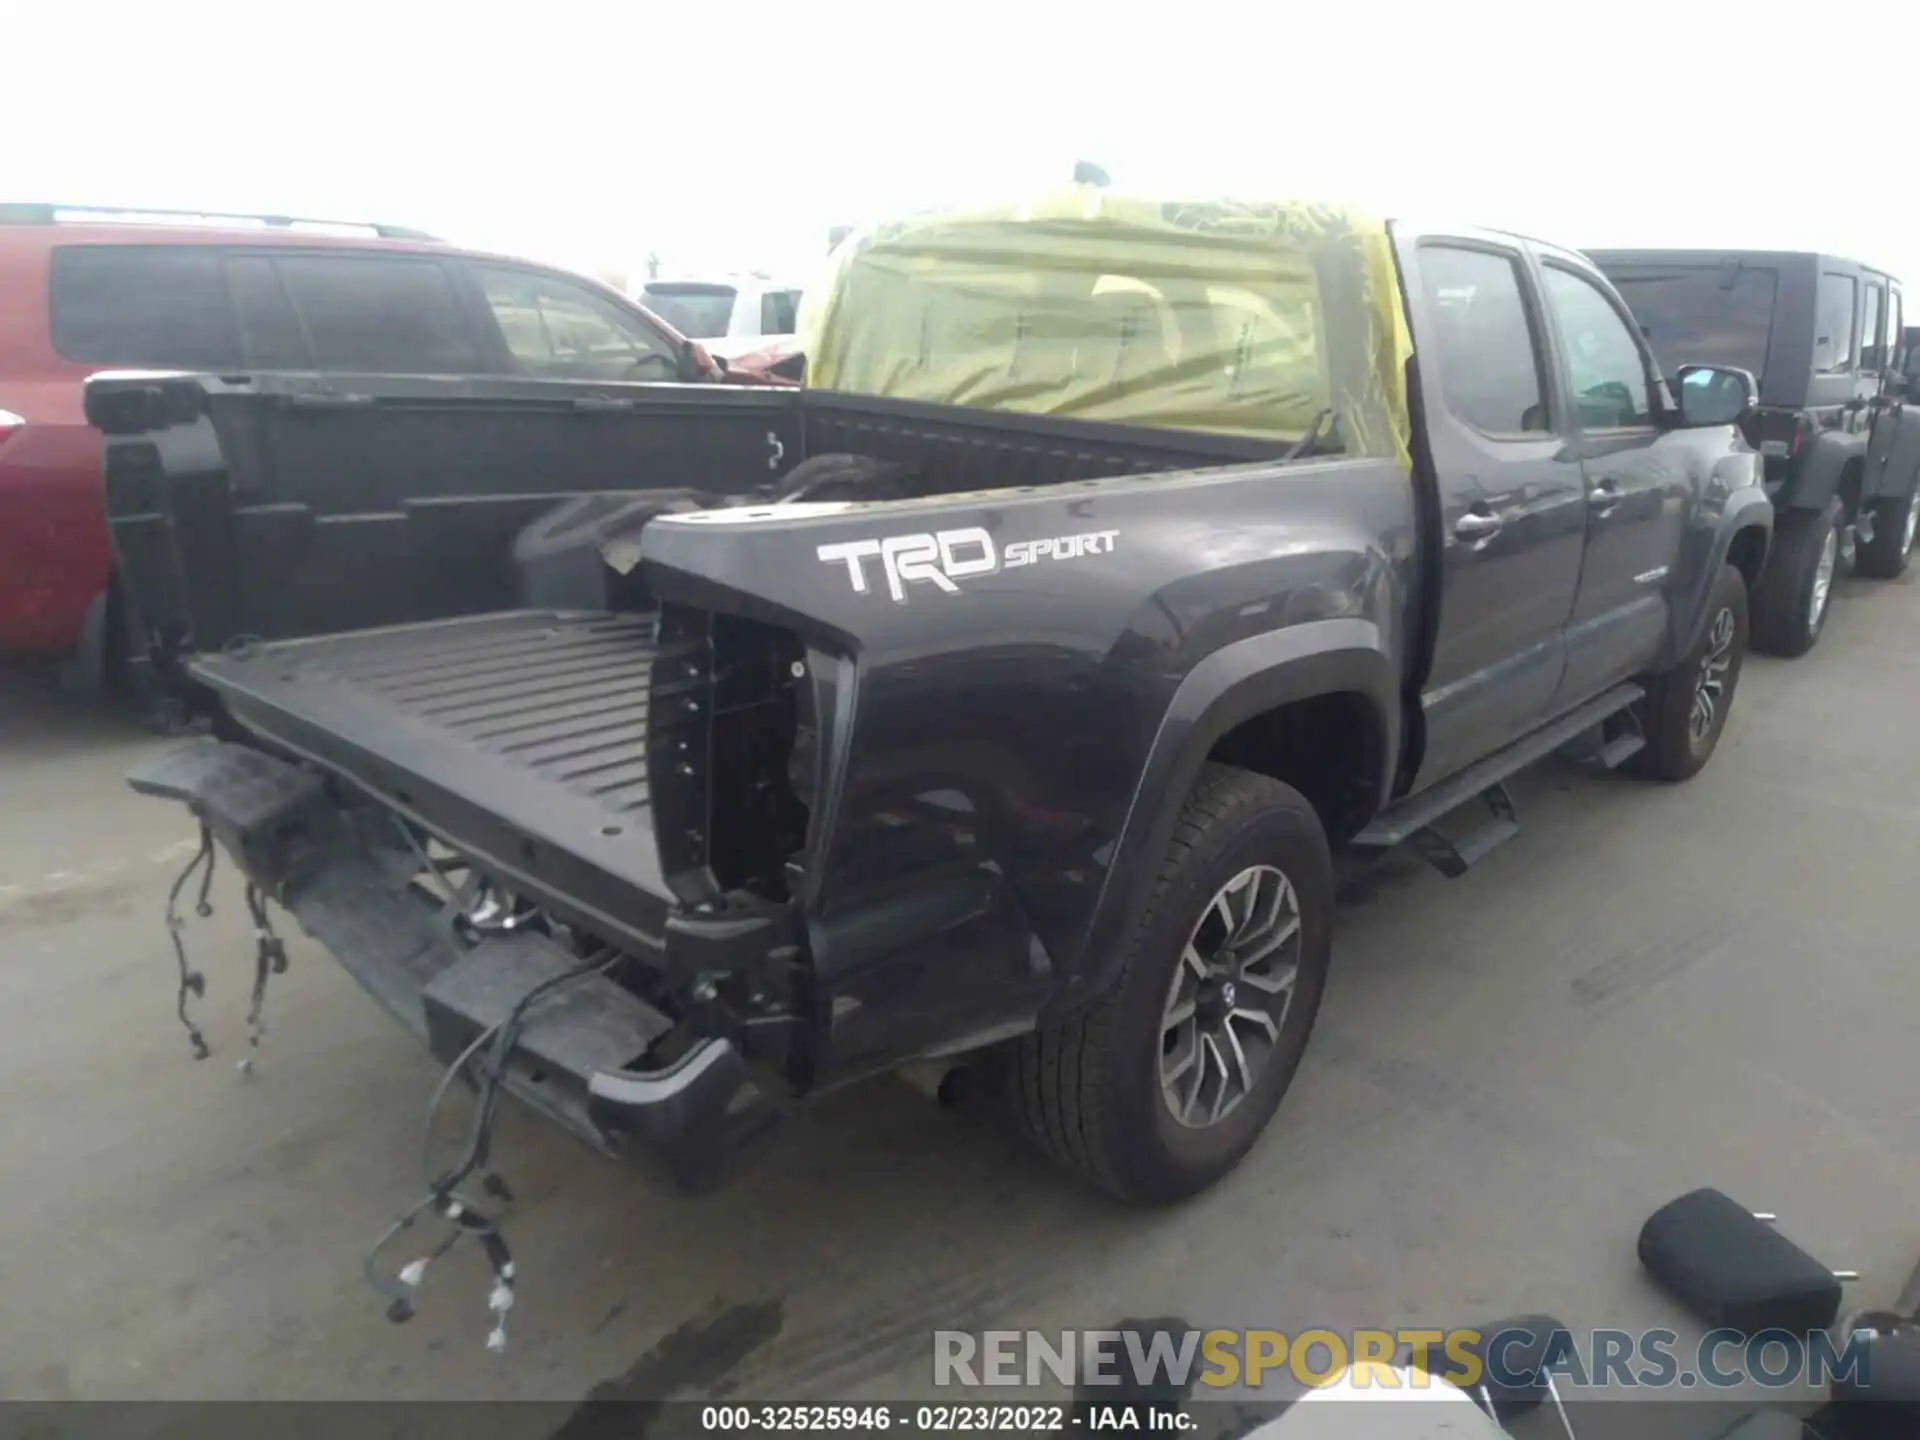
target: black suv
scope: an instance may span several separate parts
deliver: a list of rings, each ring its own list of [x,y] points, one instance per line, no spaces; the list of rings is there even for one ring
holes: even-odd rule
[[[1819,639],[1839,566],[1850,563],[1860,575],[1889,579],[1904,572],[1920,521],[1920,408],[1905,405],[1902,296],[1895,278],[1851,260],[1815,253],[1683,250],[1588,251],[1629,303],[1667,374],[1694,362],[1747,369],[1759,379],[1760,404],[1742,426],[1764,457],[1766,488],[1778,515],[1774,546],[1752,604],[1754,645],[1780,655],[1802,655]]]

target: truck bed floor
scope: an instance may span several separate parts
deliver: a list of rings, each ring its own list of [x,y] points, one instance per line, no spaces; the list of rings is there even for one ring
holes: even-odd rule
[[[503,876],[555,894],[644,943],[659,944],[659,913],[670,892],[663,880],[650,819],[646,742],[656,626],[651,615],[516,611],[300,640],[260,643],[193,662],[193,674],[220,695],[232,716],[268,742],[351,781]]]

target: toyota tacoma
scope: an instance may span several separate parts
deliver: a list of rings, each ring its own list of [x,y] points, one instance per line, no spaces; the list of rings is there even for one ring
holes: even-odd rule
[[[120,373],[88,382],[115,545],[159,670],[211,721],[212,733],[133,772],[136,789],[186,803],[244,875],[265,938],[268,900],[289,912],[447,1065],[509,1092],[608,1154],[659,1157],[688,1186],[713,1183],[793,1105],[871,1074],[972,1061],[1044,1152],[1121,1198],[1160,1203],[1215,1183],[1255,1144],[1300,1064],[1330,970],[1336,854],[1410,845],[1454,876],[1518,830],[1506,778],[1554,750],[1676,782],[1708,762],[1732,704],[1774,515],[1741,423],[1757,400],[1750,374],[1702,364],[1666,380],[1613,286],[1576,251],[1506,234],[1381,221],[1318,204],[1161,203],[1081,187],[1050,202],[911,217],[848,242],[802,320],[810,383],[788,390],[504,379]],[[285,954],[263,938],[255,995]],[[202,986],[182,954],[182,1013]]]

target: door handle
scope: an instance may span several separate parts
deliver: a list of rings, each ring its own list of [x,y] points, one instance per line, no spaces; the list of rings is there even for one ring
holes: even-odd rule
[[[1468,511],[1456,521],[1454,532],[1461,541],[1478,544],[1489,540],[1504,528],[1504,520],[1499,514]]]
[[[1601,480],[1588,492],[1588,502],[1597,514],[1605,515],[1621,502],[1622,496],[1617,482],[1610,480]]]

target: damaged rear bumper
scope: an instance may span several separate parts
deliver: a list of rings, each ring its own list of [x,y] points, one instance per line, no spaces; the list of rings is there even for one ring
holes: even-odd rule
[[[184,802],[250,880],[282,907],[442,1062],[452,1064],[506,1018],[529,991],[580,967],[580,956],[546,935],[529,931],[474,940],[455,929],[448,912],[414,883],[420,868],[409,853],[396,820],[372,807],[344,807],[317,775],[247,746],[207,739],[144,762],[127,775],[136,792]],[[528,1009],[503,1077],[504,1087],[538,1113],[608,1156],[661,1168],[681,1187],[700,1191],[718,1183],[773,1130],[780,1115],[730,1040],[673,1036],[674,1020],[604,972],[569,981]],[[679,1051],[671,1063],[648,1067],[645,1059],[665,1037]]]

